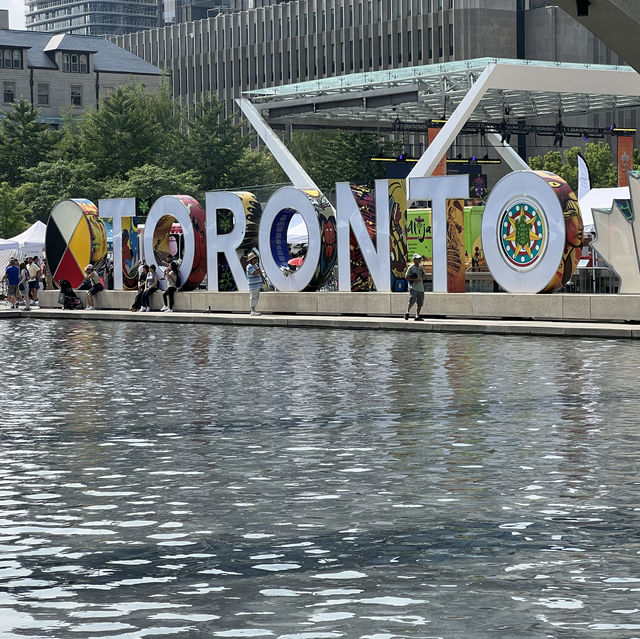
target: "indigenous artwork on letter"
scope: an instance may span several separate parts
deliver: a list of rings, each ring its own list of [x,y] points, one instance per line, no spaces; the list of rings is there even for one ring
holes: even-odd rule
[[[88,199],[67,199],[61,201],[52,209],[47,226],[45,238],[45,248],[54,283],[58,286],[61,279],[67,279],[74,288],[79,286],[84,278],[84,269],[88,263],[94,264],[94,269],[103,279],[105,274],[107,251],[107,239],[104,223],[98,216],[98,208]]]
[[[406,180],[389,180],[389,189],[390,245],[391,267],[391,292],[403,292],[407,290],[407,283],[405,276],[408,259],[407,238],[407,209]]]
[[[449,199],[446,206],[447,242],[446,241],[447,267],[447,292],[465,292],[466,288],[465,273],[466,266],[465,261],[464,226],[464,200],[458,199]]]
[[[140,255],[138,235],[137,218],[133,217],[124,217],[122,220],[122,257],[123,279],[123,290],[136,290],[138,282],[138,267]]]
[[[361,250],[357,242],[353,231],[350,231],[350,255],[351,277],[351,291],[367,291],[374,290],[374,285]],[[376,218],[375,199],[371,189],[364,185],[350,183],[350,187],[359,210],[368,232],[370,238],[375,242],[376,232]]]
[[[584,227],[577,197],[567,182],[555,174],[541,171],[536,173],[545,179],[554,190],[562,208],[566,232],[565,248],[556,274],[542,292],[550,293],[561,288],[568,283],[574,273],[582,254],[581,248],[584,240]]]
[[[253,193],[243,191],[234,193],[242,200],[246,222],[244,238],[237,250],[243,269],[247,266],[246,255],[259,245],[259,227],[262,214],[261,204]],[[238,288],[227,261],[223,253],[218,253],[218,291],[236,291]],[[219,210],[217,222],[218,234],[231,232],[234,224],[232,211]]]

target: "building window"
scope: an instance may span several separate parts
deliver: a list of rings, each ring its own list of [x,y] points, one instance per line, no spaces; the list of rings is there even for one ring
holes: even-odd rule
[[[79,72],[82,73],[87,73],[88,71],[88,59],[86,55],[80,55],[79,58]]]
[[[40,106],[49,106],[49,83],[37,83],[37,104]]]
[[[438,28],[438,57],[442,59],[443,53],[443,35],[442,28],[440,25]]]
[[[433,57],[433,44],[432,29],[430,26],[427,31],[427,43],[428,59],[432,59]]]
[[[18,49],[0,49],[0,68],[4,67],[8,69],[14,68],[15,69],[19,69],[23,68],[23,63],[22,50]]]
[[[74,73],[78,73],[79,71],[79,62],[78,55],[76,54],[72,54],[71,57],[71,72]]]
[[[16,83],[12,81],[3,81],[3,103],[11,103],[15,101],[16,89]]]
[[[397,33],[397,60],[400,64],[402,61],[402,40],[401,33]]]
[[[70,72],[70,58],[69,54],[63,54],[63,72]]]
[[[407,45],[407,61],[410,62],[412,61],[412,35],[411,31],[407,31],[406,33]]]
[[[71,85],[71,103],[72,107],[77,108],[82,108],[82,86],[78,85]]]
[[[454,50],[453,26],[453,24],[449,24],[448,27],[449,52],[449,56],[453,56]]]
[[[421,61],[422,59],[422,31],[420,28],[417,33],[417,45],[418,49],[417,52],[418,60]]]

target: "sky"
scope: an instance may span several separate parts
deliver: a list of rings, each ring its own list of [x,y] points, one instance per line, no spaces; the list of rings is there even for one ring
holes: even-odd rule
[[[0,9],[9,9],[9,25],[11,29],[25,29],[25,9],[24,0],[0,0]]]

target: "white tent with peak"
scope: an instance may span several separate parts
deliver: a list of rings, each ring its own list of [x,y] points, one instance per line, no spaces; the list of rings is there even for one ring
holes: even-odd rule
[[[46,225],[40,221],[36,221],[32,226],[20,234],[10,239],[10,241],[17,242],[20,253],[24,256],[29,256],[42,255],[44,250],[45,241]]]
[[[32,226],[20,234],[12,238],[6,239],[0,239],[0,277],[3,275],[10,259],[37,255],[42,256],[44,251],[45,239],[46,225],[40,221],[36,221]]]

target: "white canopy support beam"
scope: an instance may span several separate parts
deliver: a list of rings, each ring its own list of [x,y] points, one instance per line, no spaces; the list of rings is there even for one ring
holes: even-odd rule
[[[524,170],[530,170],[529,166],[508,143],[503,144],[501,141],[501,136],[496,133],[488,132],[485,135],[486,139],[491,143],[501,157],[513,171]]]
[[[313,181],[293,155],[262,117],[258,111],[250,101],[245,98],[237,98],[236,102],[245,116],[273,155],[280,166],[285,172],[294,186],[298,187],[319,189]]]
[[[489,86],[490,77],[496,66],[493,62],[487,66],[481,74],[424,153],[409,173],[407,179],[430,176],[457,136],[481,100]]]

